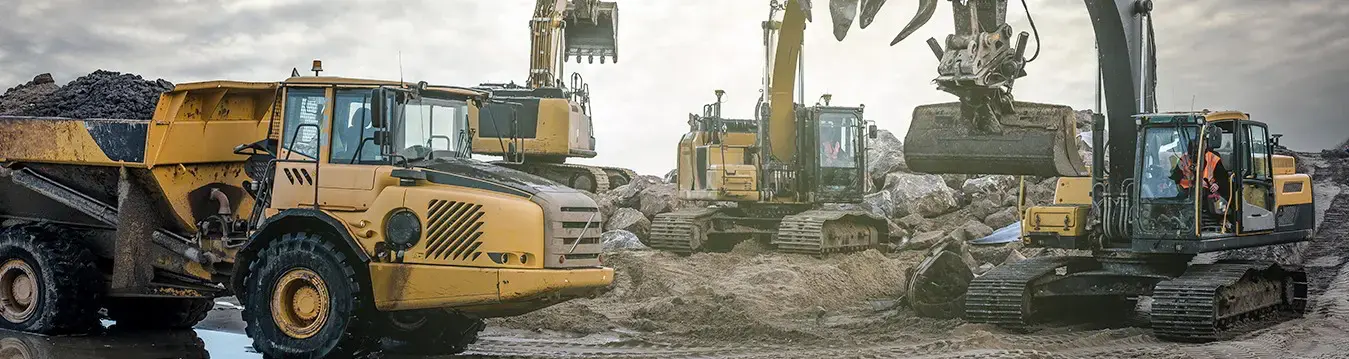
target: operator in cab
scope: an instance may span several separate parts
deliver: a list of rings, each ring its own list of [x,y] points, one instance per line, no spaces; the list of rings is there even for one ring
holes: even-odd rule
[[[1172,171],[1171,178],[1181,189],[1177,196],[1181,198],[1188,198],[1193,192],[1194,186],[1200,186],[1201,201],[1204,215],[1217,219],[1223,219],[1227,214],[1227,195],[1230,189],[1230,174],[1217,151],[1213,148],[1211,143],[1206,143],[1202,151],[1204,162],[1200,173],[1195,173],[1196,167],[1196,159],[1200,150],[1197,138],[1190,138],[1187,144],[1187,149],[1177,162]]]

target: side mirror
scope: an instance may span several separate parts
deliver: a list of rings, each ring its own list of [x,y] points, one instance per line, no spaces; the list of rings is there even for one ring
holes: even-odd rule
[[[372,90],[370,107],[371,113],[371,125],[375,128],[386,128],[387,124],[388,102],[388,90],[382,87]],[[376,136],[378,145],[378,137]]]
[[[390,136],[389,131],[385,130],[376,130],[373,135],[373,141],[376,146],[380,146],[382,147],[390,143]]]
[[[878,130],[876,125],[871,123],[868,127],[868,137],[871,139],[877,139],[878,137]]]
[[[1280,142],[1280,140],[1283,135],[1284,134],[1274,134],[1272,135],[1271,136],[1271,143],[1273,147],[1281,147]]]
[[[1206,150],[1209,148],[1215,149],[1223,147],[1223,139],[1222,135],[1223,133],[1221,129],[1215,125],[1210,124],[1206,126],[1205,133],[1205,140],[1207,148],[1201,150]]]

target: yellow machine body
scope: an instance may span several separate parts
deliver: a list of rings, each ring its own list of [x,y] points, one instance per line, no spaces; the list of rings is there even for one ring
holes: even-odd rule
[[[405,167],[384,163],[347,163],[334,157],[336,126],[352,125],[334,114],[337,96],[366,93],[379,86],[408,88],[416,84],[332,77],[295,77],[279,83],[217,81],[181,84],[162,95],[152,120],[0,117],[0,180],[0,218],[35,219],[115,230],[132,221],[149,224],[181,243],[151,242],[149,234],[129,240],[109,235],[95,251],[114,260],[113,295],[212,297],[211,283],[238,283],[232,266],[259,248],[242,242],[265,233],[299,212],[333,226],[312,230],[332,232],[334,241],[344,237],[368,268],[377,308],[384,310],[431,308],[458,309],[483,316],[515,315],[597,291],[613,281],[613,270],[599,266],[601,221],[596,204],[583,194],[525,174],[461,158],[422,169],[430,178],[407,183],[392,175]],[[254,212],[255,200],[240,186],[250,179],[248,156],[236,154],[234,147],[271,138],[292,146],[299,131],[285,114],[306,111],[321,136],[309,138],[317,151],[300,151],[284,146],[278,149],[269,207]],[[260,212],[262,228],[231,238],[203,234],[200,227],[220,206],[209,197],[212,189],[224,193],[231,217]],[[395,254],[384,248],[386,220],[396,211],[412,211],[422,223],[418,244]],[[195,285],[164,284],[159,277],[119,279],[124,264],[137,268],[140,264],[199,280]],[[119,213],[119,181],[147,194],[150,208],[142,213]],[[482,93],[462,88],[429,86],[424,91],[459,102],[467,112],[474,112]],[[93,203],[94,212],[81,212],[49,198],[64,190]],[[128,259],[117,251],[127,240],[144,249]],[[299,89],[314,94],[300,107],[287,103]],[[179,250],[189,247],[213,261],[192,260]],[[453,128],[467,132],[473,124],[462,114]],[[428,139],[429,147],[439,147],[440,139]]]

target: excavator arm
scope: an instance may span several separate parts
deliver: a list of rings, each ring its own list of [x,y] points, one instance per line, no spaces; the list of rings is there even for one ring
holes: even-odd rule
[[[618,9],[616,3],[596,0],[537,0],[534,13],[530,21],[531,35],[531,66],[528,81],[529,88],[560,87],[564,61],[574,58],[578,63],[584,58],[593,63],[597,57],[602,64],[609,60],[617,62],[616,34]]]

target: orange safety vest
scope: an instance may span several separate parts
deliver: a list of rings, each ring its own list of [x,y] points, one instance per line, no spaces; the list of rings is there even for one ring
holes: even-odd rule
[[[1205,152],[1205,166],[1202,179],[1206,185],[1215,183],[1214,173],[1220,160],[1219,156],[1211,152]],[[1181,164],[1183,175],[1184,175],[1180,182],[1180,186],[1185,189],[1190,189],[1192,185],[1193,167],[1189,160],[1189,156],[1187,155],[1182,157]]]

